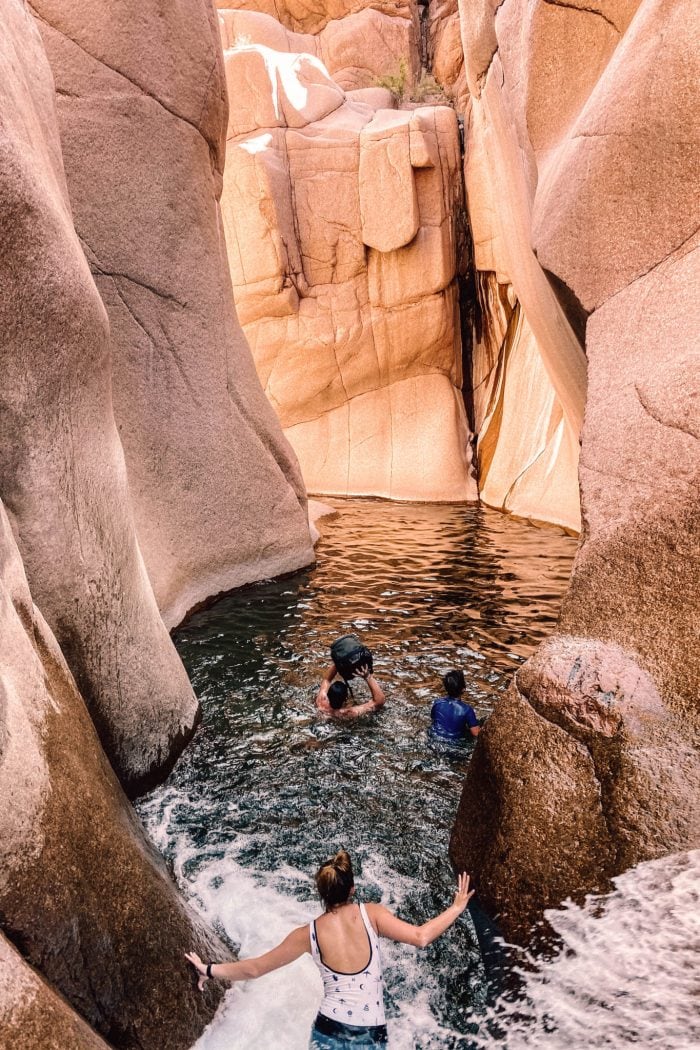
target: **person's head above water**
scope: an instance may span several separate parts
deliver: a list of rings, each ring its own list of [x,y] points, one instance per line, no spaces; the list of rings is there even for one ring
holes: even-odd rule
[[[315,880],[317,889],[326,911],[330,911],[348,901],[354,889],[354,878],[351,860],[349,855],[344,849],[340,849],[334,857],[324,862],[318,870]]]
[[[443,685],[448,696],[452,698],[458,698],[465,689],[466,685],[464,674],[462,670],[451,670],[444,675],[443,680]]]
[[[328,701],[331,707],[335,710],[341,709],[344,705],[348,696],[348,687],[345,682],[334,682],[328,689]]]

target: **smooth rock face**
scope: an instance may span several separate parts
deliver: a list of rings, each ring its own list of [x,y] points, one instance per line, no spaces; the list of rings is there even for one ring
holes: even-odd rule
[[[0,793],[4,803],[0,820],[0,914],[4,933],[20,948],[23,955],[113,1047],[154,1049],[190,1047],[212,1015],[219,993],[200,994],[181,952],[189,945],[196,945],[203,956],[226,953],[181,901],[154,849],[149,845],[101,749],[91,721],[55,639],[33,602],[7,517],[0,504]],[[0,1032],[22,1029],[21,1041],[52,1026],[52,1040],[65,1032],[65,1043],[37,1042],[26,1046],[98,1047],[102,1041],[88,1035],[66,1007],[17,958],[8,959],[9,973],[5,974],[4,958],[13,953],[0,940]]]
[[[495,20],[498,51],[486,73],[472,61],[475,112],[482,111],[484,151],[492,148],[508,117],[525,159],[521,177],[532,197],[532,243],[570,320],[585,337],[588,385],[580,461],[582,537],[557,634],[517,674],[510,695],[499,704],[479,742],[467,779],[452,843],[452,858],[475,871],[485,904],[501,914],[505,933],[522,938],[545,907],[606,885],[606,880],[641,860],[698,845],[699,734],[700,612],[694,597],[700,576],[699,449],[700,360],[697,326],[700,259],[697,202],[687,196],[696,180],[700,129],[688,89],[700,72],[690,41],[699,16],[693,3],[605,3],[598,15],[594,10],[506,1]],[[550,372],[566,416],[567,377]],[[498,332],[509,326],[511,304],[499,298]],[[516,288],[525,316],[532,322],[526,299]],[[474,29],[465,9],[464,37]]]
[[[124,450],[139,543],[163,619],[172,628],[201,600],[246,583],[293,570],[313,561],[305,509],[305,492],[296,461],[262,392],[233,308],[219,206],[227,116],[226,94],[216,14],[207,1],[164,6],[154,0],[133,0],[115,5],[109,0],[93,0],[87,5],[66,0],[38,0],[34,5],[56,81],[62,144],[74,221],[110,318],[115,413]]]
[[[10,516],[33,591],[74,672],[108,754],[124,784],[135,792],[170,767],[198,718],[198,704],[161,619],[137,542],[123,454],[112,410],[109,332],[107,317],[73,227],[57,133],[53,82],[36,26],[23,1],[3,0],[0,46],[0,104],[3,116],[0,132],[0,362],[3,380],[0,390],[0,495]]]
[[[374,95],[346,96],[318,59],[255,43],[226,50],[226,67],[230,95],[238,101],[231,114],[222,204],[236,304],[263,386],[299,458],[307,486],[313,493],[378,495],[397,499],[454,500],[477,498],[470,467],[469,435],[461,392],[461,358],[456,277],[456,219],[461,200],[459,139],[455,114],[444,106],[409,110],[377,109]]]
[[[281,52],[308,53],[320,59],[337,84],[346,90],[371,88],[384,78],[393,78],[408,94],[416,86],[420,69],[418,42],[419,34],[417,6],[413,3],[398,11],[390,4],[385,5],[391,10],[383,11],[380,4],[363,7],[355,4],[347,11],[341,11],[330,21],[321,10],[318,17],[303,18],[300,22],[282,9],[268,11],[269,5],[262,1],[235,9],[226,4],[218,4],[224,49],[259,44]],[[305,25],[305,32],[292,31],[299,25]]]
[[[0,1046],[19,1050],[108,1050],[108,1046],[51,988],[23,959],[0,933]]]
[[[532,520],[554,522],[576,532],[581,527],[577,491],[577,449],[586,391],[586,369],[582,345],[532,249],[532,200],[536,186],[536,158],[523,115],[523,73],[519,66],[511,78],[504,74],[504,56],[491,39],[496,30],[488,18],[489,3],[463,4],[462,29],[466,74],[472,93],[466,137],[465,170],[468,209],[472,231],[477,288],[476,314],[471,352],[475,399],[487,401],[476,421],[479,487],[482,499],[493,506]],[[509,0],[498,15],[499,25],[514,4]],[[479,387],[490,376],[486,391]],[[523,415],[527,430],[523,436]]]

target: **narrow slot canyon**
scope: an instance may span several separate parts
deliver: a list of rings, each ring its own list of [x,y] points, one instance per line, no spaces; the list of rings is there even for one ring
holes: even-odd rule
[[[476,499],[529,520],[554,523],[576,533],[580,527],[577,470],[585,375],[581,348],[569,332],[569,351],[578,366],[573,380],[559,368],[559,384],[568,383],[567,416],[514,285],[524,265],[493,245],[497,234],[483,229],[498,203],[490,187],[492,158],[480,159],[479,132],[470,119],[466,165],[464,119],[468,96],[456,5],[375,5],[329,17],[326,11],[301,16],[293,9],[234,9],[219,3],[229,94],[237,100],[230,117],[222,204],[236,305],[263,386],[298,457],[309,493],[316,495],[371,495],[394,499],[453,501]],[[548,326],[568,326],[556,299],[544,284],[544,300],[536,306]],[[478,242],[473,242],[465,197],[465,178],[472,186]]]
[[[320,914],[313,871],[342,846],[352,853],[359,898],[421,926],[450,904],[456,872],[468,871],[477,894],[455,923],[425,950],[382,937],[387,1037],[392,1050],[597,1050],[601,1046],[683,1050],[700,1041],[692,1000],[697,969],[694,918],[700,879],[700,604],[700,438],[698,8],[687,0],[37,0],[0,0],[0,990],[1,1050],[307,1050],[322,993],[312,952],[258,981],[199,983],[186,951],[208,962],[256,957]],[[369,648],[387,702],[346,721],[319,703],[333,639],[351,631]],[[446,746],[430,725],[445,673],[459,667],[475,732]],[[356,678],[343,715],[376,694]]]

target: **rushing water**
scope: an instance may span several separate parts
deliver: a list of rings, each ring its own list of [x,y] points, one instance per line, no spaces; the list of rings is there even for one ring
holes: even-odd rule
[[[324,523],[316,568],[291,578],[240,591],[192,618],[175,639],[204,709],[203,725],[167,782],[139,806],[153,840],[171,860],[184,891],[246,956],[268,949],[293,928],[319,913],[311,878],[319,862],[343,844],[353,854],[361,897],[386,903],[412,922],[422,922],[451,900],[453,878],[447,858],[448,840],[470,751],[444,752],[430,745],[426,735],[431,699],[440,693],[440,676],[453,665],[465,669],[469,698],[480,715],[487,715],[515,669],[554,627],[576,543],[553,530],[533,528],[477,506],[421,506],[354,500],[338,502],[339,516]],[[391,1046],[395,1049],[470,1047],[487,999],[487,983],[471,917],[466,913],[449,933],[425,951],[388,944],[384,953]],[[211,1028],[197,1045],[200,1050],[303,1050],[320,997],[320,982],[309,958],[257,981],[234,986]],[[356,724],[335,724],[317,716],[312,701],[334,637],[349,630],[358,631],[375,654],[375,672],[386,688],[388,703],[380,713]]]
[[[534,965],[525,972],[522,996],[514,1003],[500,1004],[489,1013],[499,1019],[495,1029],[502,1032],[509,1050],[614,1050],[635,1046],[650,1050],[696,1050],[700,1045],[700,849],[641,864],[615,880],[616,890],[603,897],[591,897],[582,908],[570,903],[562,909],[546,913],[562,945],[551,960],[533,960]],[[487,1035],[477,1043],[485,1050],[504,1046],[501,1039]]]

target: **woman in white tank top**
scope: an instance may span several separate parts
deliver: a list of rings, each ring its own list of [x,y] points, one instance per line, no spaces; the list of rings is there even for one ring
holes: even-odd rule
[[[356,904],[353,900],[355,889],[351,860],[346,851],[340,850],[332,859],[320,865],[315,882],[325,909],[316,921],[293,931],[275,948],[260,957],[234,962],[204,964],[196,953],[187,953],[186,957],[200,974],[200,987],[210,978],[232,981],[254,979],[290,963],[306,953],[311,953],[323,980],[324,996],[311,1033],[310,1047],[316,1050],[338,1050],[385,1045],[388,1041],[384,1009],[382,968],[378,936],[424,948],[448,929],[465,909],[473,893],[469,891],[469,876],[460,874],[453,905],[420,927],[402,921],[380,904]]]

